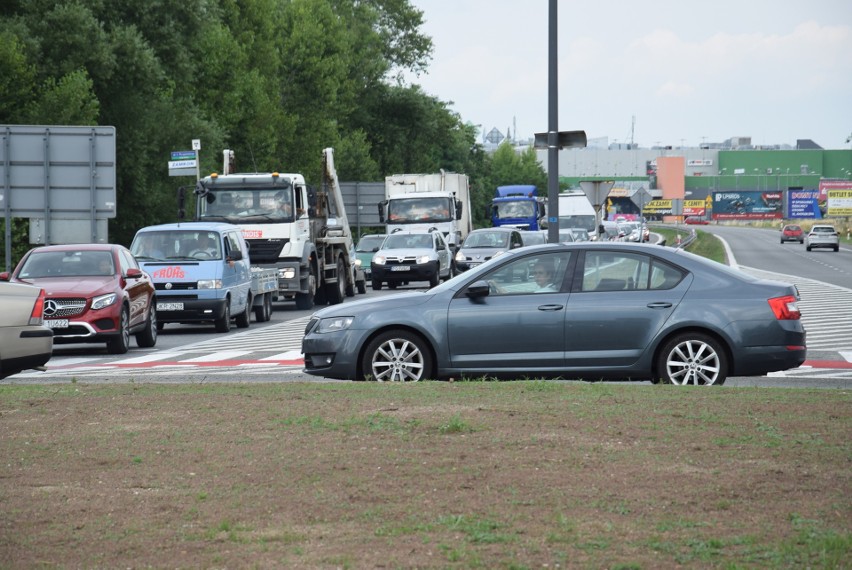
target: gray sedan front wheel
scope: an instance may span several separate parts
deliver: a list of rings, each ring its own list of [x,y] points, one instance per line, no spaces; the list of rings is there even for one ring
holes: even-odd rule
[[[430,378],[433,374],[433,364],[431,354],[426,342],[420,337],[412,333],[401,330],[384,332],[369,343],[362,359],[362,369],[364,377],[378,381],[412,382]]]

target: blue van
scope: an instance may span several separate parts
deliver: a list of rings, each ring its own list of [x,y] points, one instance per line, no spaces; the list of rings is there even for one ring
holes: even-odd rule
[[[131,246],[131,252],[153,281],[157,294],[157,325],[160,329],[168,322],[187,323],[212,322],[217,332],[229,332],[233,317],[238,328],[249,327],[252,303],[251,294],[252,275],[247,245],[238,226],[226,223],[186,222],[145,227],[137,232]]]

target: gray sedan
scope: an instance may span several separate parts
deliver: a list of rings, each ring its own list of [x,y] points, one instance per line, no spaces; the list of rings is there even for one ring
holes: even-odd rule
[[[805,332],[797,305],[799,291],[791,284],[762,280],[684,251],[643,244],[586,242],[535,246],[510,251],[430,290],[365,300],[318,310],[308,324],[302,344],[307,374],[332,378],[408,381],[455,378],[626,378],[698,385],[722,384],[729,375],[750,376],[797,367],[806,360]]]

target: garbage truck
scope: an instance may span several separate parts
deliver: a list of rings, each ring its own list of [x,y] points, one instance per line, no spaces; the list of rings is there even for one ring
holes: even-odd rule
[[[227,222],[239,226],[247,243],[252,267],[277,268],[277,301],[294,301],[297,309],[307,310],[317,305],[341,303],[345,297],[365,292],[366,282],[363,272],[356,266],[353,240],[333,159],[333,149],[323,149],[320,187],[310,186],[302,173],[269,172],[265,173],[234,173],[234,156],[231,150],[224,150],[222,174],[214,173],[199,180],[195,187],[197,220]]]

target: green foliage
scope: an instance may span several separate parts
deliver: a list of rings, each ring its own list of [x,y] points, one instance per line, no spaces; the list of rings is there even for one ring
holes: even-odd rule
[[[201,173],[219,171],[223,148],[234,149],[239,171],[303,171],[312,183],[319,175],[322,148],[334,147],[340,179],[372,181],[397,172],[465,172],[472,178],[474,223],[487,225],[486,209],[496,178],[490,175],[491,160],[475,142],[476,128],[463,122],[447,103],[401,81],[403,72],[423,73],[432,55],[432,40],[421,31],[424,13],[407,0],[135,0],[117,3],[94,0],[36,0],[4,4],[0,17],[0,124],[108,124],[116,129],[118,217],[110,221],[110,240],[128,245],[138,227],[176,220],[176,187],[195,183],[191,178],[169,178],[166,164],[170,150],[187,150],[192,139],[201,139]],[[516,183],[539,177],[533,164],[523,155],[504,164],[501,176]],[[29,241],[15,229],[16,256],[19,237]]]

